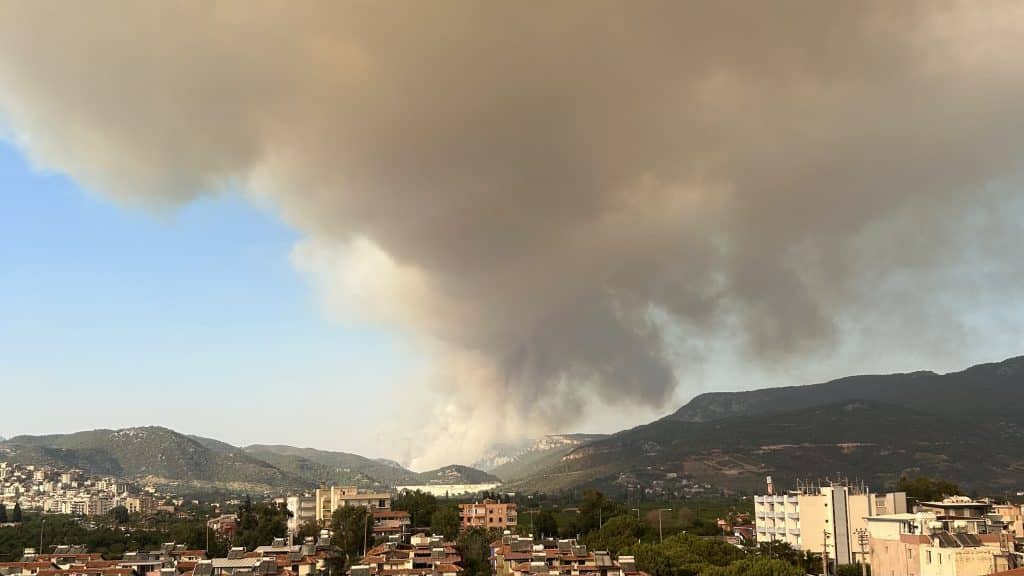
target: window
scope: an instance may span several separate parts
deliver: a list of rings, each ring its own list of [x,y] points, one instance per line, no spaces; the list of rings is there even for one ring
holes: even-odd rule
[[[932,562],[932,555],[931,551],[926,551],[926,562],[927,564],[931,564]]]

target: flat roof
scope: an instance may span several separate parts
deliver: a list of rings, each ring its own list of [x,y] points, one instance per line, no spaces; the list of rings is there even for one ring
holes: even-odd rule
[[[868,520],[887,521],[900,521],[922,519],[929,518],[929,515],[921,516],[914,513],[897,513],[899,514],[894,514],[870,516],[864,517]]]

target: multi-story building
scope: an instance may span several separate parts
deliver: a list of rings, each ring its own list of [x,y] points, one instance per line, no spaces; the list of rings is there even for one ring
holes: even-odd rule
[[[997,504],[992,506],[992,514],[998,515],[999,519],[1006,527],[1006,531],[1010,533],[1016,538],[1020,538],[1024,537],[1024,514],[1022,514],[1022,509],[1020,505],[1007,503],[1008,504]]]
[[[315,494],[316,504],[316,521],[322,524],[330,521],[334,511],[345,506],[363,506],[373,509],[390,509],[391,503],[391,495],[386,492],[370,492],[358,490],[356,486],[347,486],[337,487],[333,486],[325,489],[317,489]]]
[[[517,509],[515,503],[504,503],[488,499],[482,502],[467,504],[460,504],[460,519],[462,528],[481,527],[488,529],[494,528],[504,530],[508,528],[514,528],[517,524]]]
[[[867,517],[869,554],[868,559],[872,573],[876,576],[981,576],[1012,568],[1016,563],[1009,534],[983,533],[969,533],[963,530],[966,526],[960,525],[958,530],[950,532],[934,512],[918,512]]]
[[[987,501],[976,501],[968,497],[960,496],[952,496],[939,501],[918,503],[916,511],[933,513],[937,521],[942,524],[942,529],[952,532],[964,532],[972,534],[977,534],[1002,531],[1002,518],[993,512],[993,505]]]
[[[800,486],[795,490],[782,494],[775,494],[769,477],[769,494],[755,497],[755,527],[758,541],[783,541],[796,549],[818,553],[827,553],[831,563],[842,564],[860,562],[863,554],[857,535],[867,530],[866,517],[887,514],[905,513],[907,509],[905,492],[879,494],[871,493],[866,486],[846,483],[826,483]]]
[[[289,496],[285,502],[287,508],[292,516],[287,520],[289,534],[297,534],[300,528],[308,523],[317,521],[317,502],[315,497],[310,495],[304,495],[300,496]]]
[[[411,529],[411,516],[409,512],[397,510],[373,510],[373,517],[374,522],[373,531],[374,537],[390,537],[388,536],[407,534]]]

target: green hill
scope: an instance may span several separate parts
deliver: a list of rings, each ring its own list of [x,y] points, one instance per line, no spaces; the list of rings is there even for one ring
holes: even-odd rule
[[[281,469],[315,484],[352,485],[369,488],[418,483],[418,477],[416,473],[390,462],[383,462],[354,454],[280,445],[252,445],[243,449],[250,455],[272,464]]]
[[[2,443],[3,459],[28,464],[43,464],[63,468],[79,468],[94,474],[109,474],[129,478],[145,479],[159,483],[180,483],[197,486],[216,486],[225,488],[271,490],[308,487],[310,483],[229,445],[221,443],[213,449],[209,440],[203,442],[168,429],[159,427],[144,427],[119,430],[94,430],[70,434],[37,436],[17,436]]]

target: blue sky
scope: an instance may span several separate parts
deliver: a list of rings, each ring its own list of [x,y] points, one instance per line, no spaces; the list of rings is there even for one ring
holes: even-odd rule
[[[338,325],[322,314],[306,282],[293,271],[287,255],[299,236],[276,218],[233,194],[205,198],[164,214],[129,209],[83,189],[61,175],[35,170],[15,147],[0,140],[0,379],[6,406],[45,406],[49,409],[5,410],[0,435],[71,431],[85,428],[159,424],[237,442],[269,441],[311,444],[309,424],[301,431],[287,425],[266,427],[280,401],[303,401],[331,389],[335,398],[353,398],[386,387],[401,375],[400,344],[384,332],[369,326]],[[319,446],[365,450],[370,437],[319,438]],[[266,401],[251,401],[254,394]]]

